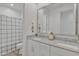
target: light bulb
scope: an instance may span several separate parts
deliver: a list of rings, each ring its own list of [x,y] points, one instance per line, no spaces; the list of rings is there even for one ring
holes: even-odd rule
[[[14,6],[14,4],[10,4],[10,6]]]

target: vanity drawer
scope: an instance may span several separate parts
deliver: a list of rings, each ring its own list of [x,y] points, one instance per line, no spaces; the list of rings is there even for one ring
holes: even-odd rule
[[[50,55],[52,56],[56,55],[54,56],[78,56],[79,54],[79,53],[74,52],[60,48],[51,46],[50,49]]]

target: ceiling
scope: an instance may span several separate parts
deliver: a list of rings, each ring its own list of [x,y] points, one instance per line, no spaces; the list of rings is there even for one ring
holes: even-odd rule
[[[2,6],[10,8],[20,12],[23,12],[24,3],[0,3],[0,6]],[[11,4],[14,4],[14,6],[11,6]]]

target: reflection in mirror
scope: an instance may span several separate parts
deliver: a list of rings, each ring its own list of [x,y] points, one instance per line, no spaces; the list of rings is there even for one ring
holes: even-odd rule
[[[60,25],[60,33],[65,34],[73,34],[74,36],[75,32],[75,22],[73,12],[74,14],[73,10],[66,10],[68,11],[61,12],[61,16]]]
[[[38,23],[39,30],[37,31],[42,32],[47,32],[46,23],[46,14],[44,13],[44,9],[41,9],[40,11],[39,9],[38,20],[39,18]]]
[[[38,9],[38,27],[39,27],[38,31],[41,33],[45,33],[52,32],[56,34],[60,34],[71,35],[75,35],[75,30],[76,32],[75,28],[76,30],[76,21],[75,17],[77,16],[75,16],[76,10],[74,8],[74,4],[72,3],[59,3],[55,4],[55,2],[53,5],[53,3],[43,8]]]

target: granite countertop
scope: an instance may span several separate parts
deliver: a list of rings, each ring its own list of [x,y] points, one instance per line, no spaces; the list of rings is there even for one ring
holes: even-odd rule
[[[68,39],[64,38],[56,37],[55,40],[50,40],[49,41],[48,36],[41,36],[37,37],[33,35],[29,35],[26,37],[33,38],[30,40],[32,40],[42,43],[52,46],[53,46],[64,49],[68,50],[79,53],[79,41],[77,40]]]

